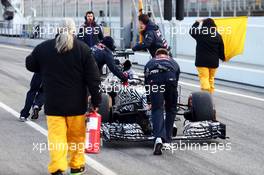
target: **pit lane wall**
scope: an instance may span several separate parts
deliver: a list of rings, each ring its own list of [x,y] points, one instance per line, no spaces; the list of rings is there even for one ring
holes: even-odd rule
[[[264,17],[249,17],[244,53],[234,58],[228,63],[221,63],[217,73],[216,78],[224,80],[247,84],[255,86],[264,87],[264,36],[263,32],[264,26]],[[189,36],[188,32],[183,34],[178,32],[175,37],[171,37],[171,26],[168,22],[164,22],[164,34],[166,38],[172,47],[176,61],[179,63],[182,72],[197,75],[196,69],[194,65],[195,55],[195,41]],[[29,46],[33,47],[45,40],[35,39],[22,38],[8,37],[0,36],[0,43],[22,46]],[[132,61],[136,62],[141,65],[145,65],[149,58],[149,54],[147,53],[138,52],[133,56],[131,56]],[[192,24],[197,18],[185,18],[185,20],[181,22],[176,22],[176,26],[188,31],[189,28]]]
[[[244,64],[232,62],[228,62],[230,63],[221,63],[218,69],[216,76],[217,79],[234,82],[250,85],[254,86],[263,87],[264,89],[264,66],[256,66],[248,64]],[[180,66],[181,72],[190,74],[197,75],[196,66],[195,68],[194,61],[195,57],[188,57],[180,56],[178,57],[174,57],[174,58],[178,63]],[[131,61],[136,62],[140,65],[145,65],[149,59],[150,59],[149,54],[143,53],[138,53],[135,53],[135,55],[131,56]]]
[[[216,78],[229,81],[242,83],[251,85],[256,86],[264,87],[264,33],[263,35],[264,27],[264,17],[249,17],[248,22],[247,32],[246,36],[245,49],[243,54],[235,57],[229,62],[225,63],[220,63],[220,66],[217,72]],[[165,35],[165,37],[172,47],[175,59],[179,63],[182,72],[197,75],[196,69],[194,65],[195,55],[195,49],[196,43],[194,39],[190,36],[188,32],[190,27],[197,18],[186,18],[181,22],[176,22],[174,28],[176,27],[178,31],[174,31],[174,34],[171,33],[171,26],[168,22],[164,22],[163,32]],[[132,58],[133,61],[137,62],[143,66],[149,59],[149,54],[141,53],[136,53]],[[176,35],[176,38],[171,36]]]
[[[17,46],[23,46],[34,47],[44,41],[46,41],[41,39],[36,39],[22,38],[12,37],[0,36],[0,44],[5,44]]]

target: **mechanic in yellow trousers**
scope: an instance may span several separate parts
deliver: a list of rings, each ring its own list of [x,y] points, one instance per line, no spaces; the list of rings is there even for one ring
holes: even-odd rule
[[[83,173],[85,168],[85,157],[84,153],[85,135],[85,114],[87,110],[88,89],[91,95],[91,99],[93,110],[97,111],[101,99],[100,88],[100,75],[98,67],[94,59],[88,46],[83,42],[78,40],[74,35],[76,26],[73,20],[68,18],[63,21],[58,29],[58,33],[55,39],[46,41],[35,47],[33,51],[26,59],[26,66],[29,71],[41,73],[44,90],[45,107],[44,107],[46,116],[47,114],[48,139],[50,158],[50,162],[48,166],[48,171],[53,175],[62,175],[69,167],[72,175],[79,175]]]
[[[219,59],[225,61],[224,46],[223,41],[221,35],[217,32],[216,27],[216,25],[213,19],[209,18],[203,20],[199,20],[195,22],[190,30],[190,35],[195,39],[197,43],[196,48],[196,56],[195,65],[198,71],[198,74],[200,82],[201,90],[210,92],[211,94],[213,93],[215,88],[214,83],[215,76],[217,69],[219,65]]]

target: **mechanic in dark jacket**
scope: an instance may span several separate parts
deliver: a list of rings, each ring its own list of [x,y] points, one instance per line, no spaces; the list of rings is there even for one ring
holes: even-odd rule
[[[139,21],[141,32],[142,33],[144,38],[142,43],[139,43],[135,45],[132,49],[134,51],[144,50],[148,50],[153,58],[154,57],[156,52],[159,48],[164,48],[168,50],[170,49],[167,42],[162,35],[159,29],[159,27],[150,20],[148,15],[144,14],[143,14],[139,16]]]
[[[50,150],[50,162],[48,166],[48,169],[51,174],[64,174],[62,173],[67,170],[69,164],[72,173],[84,172],[85,160],[84,152],[85,136],[85,115],[87,108],[87,86],[90,92],[93,110],[97,111],[101,99],[101,95],[99,90],[100,80],[100,74],[95,61],[88,46],[74,37],[75,29],[75,22],[71,19],[65,19],[61,25],[58,32],[59,32],[55,39],[46,41],[35,47],[32,53],[26,59],[26,65],[27,69],[33,72],[40,72],[42,76],[44,91],[45,107],[45,114],[47,115],[48,137],[49,146],[52,146]],[[69,152],[69,163],[67,158]],[[58,148],[60,149],[51,149],[54,148]]]
[[[29,112],[32,107],[33,111],[31,117],[33,120],[38,118],[38,114],[41,109],[43,105],[44,100],[43,97],[44,96],[43,94],[42,79],[40,74],[38,73],[34,73],[30,83],[30,88],[28,92],[27,93],[24,107],[21,111],[20,114],[20,118],[19,118],[22,122],[26,121],[30,114],[29,113]]]
[[[155,138],[154,151],[154,155],[160,155],[162,154],[161,150],[164,143],[170,143],[171,141],[174,121],[176,116],[177,108],[177,104],[178,94],[177,89],[180,71],[179,66],[175,60],[169,56],[169,52],[165,49],[158,49],[155,57],[150,60],[146,65],[144,70],[145,78],[145,82],[147,91],[150,95],[147,98],[148,104],[151,104],[152,119],[153,127],[153,133]],[[164,109],[165,107],[166,119],[164,119]]]
[[[196,55],[195,66],[197,67],[199,79],[200,79],[200,83],[201,89],[209,92],[212,93],[214,92],[214,80],[215,74],[219,65],[219,59],[223,60],[224,62],[225,58],[224,51],[224,46],[223,41],[221,35],[217,32],[215,23],[212,18],[208,18],[208,19],[196,21],[190,30],[190,35],[195,39],[197,43],[196,50]]]
[[[106,64],[112,73],[119,78],[122,82],[126,82],[128,79],[118,67],[115,63],[112,52],[114,52],[116,47],[114,41],[112,37],[108,36],[107,36],[103,38],[103,40],[96,46],[92,47],[92,52],[95,59],[97,63],[99,69],[102,73],[102,69],[105,64]]]
[[[80,27],[78,35],[78,39],[82,40],[83,41],[90,47],[92,47],[98,44],[103,38],[104,37],[103,34],[101,27],[95,21],[94,13],[91,11],[87,11],[85,17],[85,23]]]

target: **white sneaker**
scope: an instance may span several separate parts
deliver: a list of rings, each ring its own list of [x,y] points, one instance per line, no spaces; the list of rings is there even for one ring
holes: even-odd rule
[[[27,118],[23,116],[20,116],[19,119],[21,122],[26,122],[27,120]]]
[[[156,155],[162,155],[162,150],[163,144],[162,143],[162,139],[158,137],[159,138],[156,138],[154,146],[154,149],[153,154]]]

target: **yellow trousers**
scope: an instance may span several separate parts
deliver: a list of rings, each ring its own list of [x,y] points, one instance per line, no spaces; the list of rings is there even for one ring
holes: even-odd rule
[[[84,148],[85,146],[85,130],[86,132],[85,123],[85,115],[78,116],[47,116],[48,136],[48,141],[50,157],[50,162],[48,166],[48,170],[51,174],[59,170],[64,171],[68,170],[68,165],[70,168],[77,169],[83,167],[85,164]]]
[[[215,88],[214,84],[214,80],[217,68],[198,67],[197,67],[199,79],[200,81],[200,85],[202,90],[207,91],[211,93],[213,93]]]

